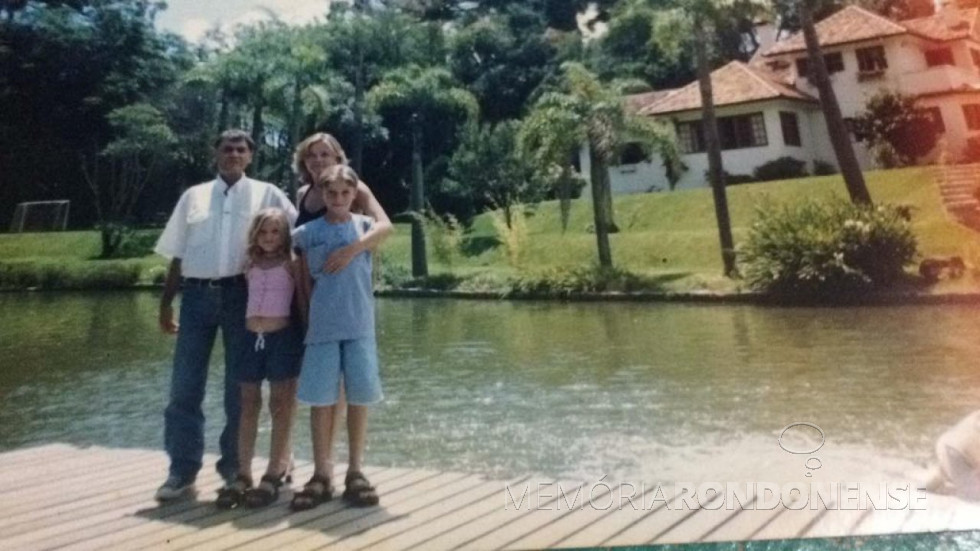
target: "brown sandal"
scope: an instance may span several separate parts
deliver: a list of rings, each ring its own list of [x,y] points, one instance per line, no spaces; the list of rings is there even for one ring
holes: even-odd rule
[[[251,491],[252,485],[252,480],[246,476],[239,474],[231,484],[218,490],[218,496],[215,503],[218,508],[224,510],[234,509],[240,506],[244,503],[247,493]]]
[[[304,486],[303,490],[294,494],[290,506],[293,511],[302,511],[312,509],[323,503],[331,500],[333,496],[333,489],[328,478],[316,475],[314,475]]]
[[[342,495],[343,499],[353,506],[360,507],[376,506],[379,502],[379,498],[375,488],[370,484],[362,472],[356,471],[347,474],[345,481],[345,490]]]
[[[265,507],[276,501],[279,496],[281,486],[290,481],[291,477],[287,471],[278,476],[267,474],[262,477],[258,486],[247,490],[244,497],[245,504],[250,508],[256,508]]]

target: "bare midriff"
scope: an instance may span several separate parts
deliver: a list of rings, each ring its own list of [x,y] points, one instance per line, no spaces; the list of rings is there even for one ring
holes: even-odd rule
[[[246,326],[249,331],[256,333],[272,333],[286,328],[290,323],[290,319],[285,317],[274,317],[254,316],[246,319]]]

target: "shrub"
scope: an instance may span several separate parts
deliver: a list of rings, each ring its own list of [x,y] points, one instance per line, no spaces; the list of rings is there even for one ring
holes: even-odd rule
[[[784,156],[762,164],[755,168],[753,175],[757,181],[767,181],[798,178],[807,176],[806,166],[805,162],[788,156]]]
[[[111,261],[92,263],[67,262],[22,262],[0,263],[0,288],[13,289],[39,288],[44,289],[101,289],[130,287],[138,283],[142,270],[139,263]]]
[[[724,173],[726,186],[732,186],[741,184],[750,183],[757,181],[754,176],[746,174],[731,174],[726,171]],[[710,170],[706,170],[704,173],[704,181],[710,185]]]
[[[813,160],[813,175],[817,176],[830,175],[837,174],[838,171],[836,166],[832,163],[820,160]]]
[[[751,285],[758,290],[806,296],[831,296],[888,287],[903,277],[905,266],[911,263],[916,255],[916,242],[910,228],[907,210],[894,206],[860,207],[839,198],[827,203],[809,200],[796,204],[779,206],[766,202],[755,211],[757,219],[750,230],[747,242],[740,256],[744,265],[742,270]]]
[[[522,294],[567,296],[574,293],[621,292],[630,292],[649,288],[642,278],[625,270],[614,268],[602,268],[596,265],[569,268],[561,267],[538,272],[523,274],[511,281],[511,291]]]
[[[528,215],[523,204],[513,205],[509,222],[502,208],[490,211],[491,220],[499,241],[503,244],[504,249],[508,263],[511,267],[520,269],[525,264],[527,253],[529,237],[529,232],[527,222]]]
[[[430,209],[426,211],[424,219],[425,232],[430,242],[434,259],[451,269],[460,254],[460,248],[464,235],[464,229],[455,216],[447,214],[444,218]]]

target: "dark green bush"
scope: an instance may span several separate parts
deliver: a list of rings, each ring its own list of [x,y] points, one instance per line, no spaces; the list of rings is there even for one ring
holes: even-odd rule
[[[630,292],[648,288],[641,277],[621,269],[604,269],[592,264],[593,266],[552,268],[541,272],[531,272],[522,274],[511,281],[511,292],[538,295],[554,295],[565,296],[578,293],[617,292]]]
[[[756,218],[740,256],[743,265],[742,272],[753,287],[760,290],[805,296],[831,296],[885,288],[904,277],[904,267],[912,262],[916,255],[916,240],[910,229],[907,209],[890,205],[861,207],[840,199],[825,203],[808,200],[797,204],[780,206],[767,202],[756,209]]]
[[[813,163],[813,175],[817,176],[828,175],[832,175],[838,172],[836,166],[831,163],[825,161],[819,160],[815,160]]]
[[[753,175],[756,181],[766,181],[779,180],[804,177],[807,176],[806,163],[802,161],[788,156],[784,156],[762,164],[755,168]]]
[[[101,289],[130,287],[138,283],[142,269],[138,263],[108,261],[99,263],[55,262],[22,262],[0,263],[0,288],[11,289],[39,288],[44,289]]]

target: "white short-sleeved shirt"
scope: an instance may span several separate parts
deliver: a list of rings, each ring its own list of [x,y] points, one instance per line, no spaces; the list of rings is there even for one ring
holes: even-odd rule
[[[283,192],[271,184],[244,177],[230,187],[219,177],[214,180],[190,187],[183,193],[154,249],[161,256],[181,259],[181,276],[210,279],[237,275],[244,272],[247,249],[248,230],[253,216],[263,208],[278,207],[286,212],[291,224],[296,220],[296,209]]]

